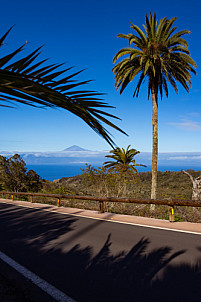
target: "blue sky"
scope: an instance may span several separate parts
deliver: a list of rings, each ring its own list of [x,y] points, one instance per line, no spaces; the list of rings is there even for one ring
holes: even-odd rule
[[[116,108],[109,111],[123,120],[114,122],[127,133],[128,137],[112,129],[107,128],[112,134],[117,145],[121,147],[131,146],[141,151],[151,151],[152,147],[151,120],[151,100],[147,100],[147,86],[142,86],[139,97],[134,100],[132,96],[136,81],[132,83],[121,96],[114,86],[115,81],[112,72],[112,59],[118,50],[127,45],[125,40],[116,37],[118,33],[127,33],[131,32],[129,21],[141,27],[145,22],[145,13],[156,12],[158,20],[166,15],[168,18],[177,17],[175,24],[179,30],[189,29],[192,33],[186,37],[192,57],[198,65],[197,76],[192,76],[192,88],[189,94],[180,85],[178,96],[170,86],[168,99],[159,100],[159,152],[201,152],[201,84],[200,68],[201,64],[200,16],[201,6],[200,1],[171,1],[165,2],[154,0],[137,1],[89,0],[85,1],[81,0],[74,1],[66,0],[51,1],[43,0],[28,1],[22,0],[12,0],[8,2],[4,1],[1,6],[2,9],[0,35],[2,35],[15,23],[15,27],[9,35],[4,46],[1,50],[1,55],[13,50],[27,41],[29,42],[23,54],[27,54],[39,46],[44,45],[43,52],[41,58],[50,58],[50,63],[59,63],[66,62],[66,67],[75,66],[73,70],[87,69],[76,79],[80,80],[93,79],[94,81],[84,88],[106,93],[104,97],[105,101]],[[0,113],[0,125],[1,129],[0,150],[13,151],[59,151],[75,144],[90,150],[109,150],[110,146],[79,119],[67,111],[50,109],[44,110],[31,108],[19,104],[16,109],[1,108]]]

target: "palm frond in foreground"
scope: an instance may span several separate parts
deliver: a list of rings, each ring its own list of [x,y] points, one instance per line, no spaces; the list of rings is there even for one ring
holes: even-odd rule
[[[89,83],[91,81],[84,81],[80,82],[75,80],[75,77],[82,72],[82,70],[68,75],[65,74],[71,69],[71,67],[60,71],[59,68],[64,64],[52,64],[44,66],[44,64],[47,60],[36,61],[36,60],[41,52],[41,47],[40,47],[25,57],[18,60],[15,60],[16,55],[20,53],[24,48],[25,44],[14,51],[5,56],[0,58],[0,106],[7,107],[13,107],[13,103],[16,102],[36,107],[41,107],[62,108],[71,112],[82,119],[85,122],[97,133],[105,139],[112,147],[114,143],[109,133],[102,125],[102,122],[125,134],[121,129],[108,120],[108,117],[117,119],[119,119],[115,116],[104,111],[107,108],[114,108],[106,103],[100,98],[102,94],[94,91],[80,89],[79,87]],[[0,47],[2,47],[7,36],[12,28],[10,28],[0,40]]]

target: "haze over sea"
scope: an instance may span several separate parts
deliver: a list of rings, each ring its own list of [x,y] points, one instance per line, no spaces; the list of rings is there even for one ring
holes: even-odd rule
[[[64,177],[70,177],[82,174],[81,168],[82,170],[86,167],[85,163],[90,164],[95,168],[101,167],[106,160],[105,156],[109,154],[109,151],[93,151],[84,149],[74,144],[73,146],[69,147],[62,151],[56,152],[22,152],[14,151],[10,152],[6,151],[1,151],[0,154],[4,156],[9,157],[17,153],[22,157],[26,164],[28,169],[34,169],[40,176],[40,177],[50,181]],[[201,171],[201,152],[169,152],[165,153],[159,153],[158,164],[158,171],[178,171],[190,169]],[[136,156],[135,159],[137,164],[143,164],[148,167],[137,167],[138,172],[144,172],[151,171],[151,152],[142,152]]]

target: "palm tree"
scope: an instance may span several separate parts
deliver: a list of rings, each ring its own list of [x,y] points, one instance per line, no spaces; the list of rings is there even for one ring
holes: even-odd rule
[[[113,108],[100,99],[101,93],[81,89],[79,90],[78,86],[86,84],[91,81],[76,82],[73,78],[78,75],[82,70],[63,77],[61,77],[64,73],[70,70],[72,68],[68,68],[64,70],[58,70],[58,68],[64,64],[60,64],[42,65],[48,60],[36,61],[34,60],[39,56],[41,48],[40,47],[25,57],[13,62],[14,57],[23,50],[26,43],[6,56],[0,58],[0,106],[7,107],[13,107],[13,102],[17,102],[36,107],[62,108],[71,112],[82,119],[85,122],[97,133],[105,139],[112,147],[114,143],[106,129],[102,126],[101,122],[102,122],[124,133],[122,130],[109,121],[106,117],[118,118],[102,110],[102,108]],[[0,40],[0,47],[2,47],[5,39],[13,27],[11,27]]]
[[[145,33],[138,27],[131,23],[131,27],[135,32],[135,34],[120,34],[117,36],[128,40],[130,46],[133,42],[133,47],[124,48],[117,52],[113,60],[114,63],[123,56],[128,55],[128,57],[122,59],[113,69],[115,76],[117,91],[121,86],[120,93],[122,93],[129,83],[133,81],[136,76],[139,75],[139,79],[135,90],[133,96],[138,97],[141,85],[148,78],[148,98],[150,94],[152,94],[152,136],[153,140],[152,153],[152,183],[151,198],[156,199],[157,177],[158,141],[158,94],[160,94],[162,100],[163,90],[168,98],[168,89],[167,82],[170,82],[177,94],[178,92],[177,83],[179,82],[186,90],[188,93],[191,86],[191,72],[195,74],[196,63],[194,61],[190,56],[190,54],[187,41],[183,38],[184,35],[190,33],[190,31],[186,30],[175,32],[177,28],[172,26],[176,19],[176,17],[169,20],[165,17],[157,23],[155,12],[152,17],[151,13],[149,19],[146,14],[146,25],[143,25]]]
[[[122,149],[118,147],[110,151],[111,155],[106,155],[105,157],[112,159],[114,160],[112,161],[108,161],[103,163],[104,166],[110,171],[116,168],[120,170],[122,171],[120,172],[126,172],[130,170],[131,171],[137,173],[137,169],[134,167],[139,166],[147,167],[144,165],[140,164],[136,164],[135,161],[134,156],[140,153],[140,151],[136,151],[138,150],[131,148],[130,150],[130,145],[129,145],[126,150],[123,147]]]

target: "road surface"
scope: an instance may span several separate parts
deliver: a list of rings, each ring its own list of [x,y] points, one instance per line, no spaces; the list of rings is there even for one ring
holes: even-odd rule
[[[189,224],[189,230],[170,230],[173,224],[169,223],[166,228],[159,225],[151,227],[115,222],[115,214],[105,213],[104,219],[83,217],[83,210],[74,209],[74,214],[68,213],[64,209],[46,205],[31,205],[27,203],[17,203],[0,200],[0,251],[68,296],[77,301],[115,301],[119,302],[134,301],[197,301],[201,302],[201,229],[196,224],[197,232],[192,230],[193,224]],[[47,301],[52,301],[50,297]],[[37,302],[41,300],[38,297]]]

